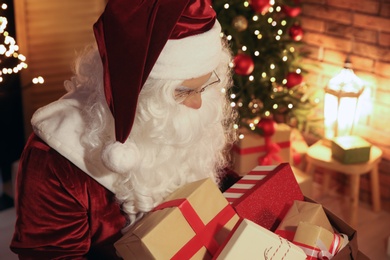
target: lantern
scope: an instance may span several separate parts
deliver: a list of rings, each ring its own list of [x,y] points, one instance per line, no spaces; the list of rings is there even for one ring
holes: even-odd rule
[[[336,76],[331,79],[325,88],[324,109],[325,139],[332,139],[333,137],[351,135],[355,123],[358,118],[358,103],[360,95],[363,93],[364,89],[363,81],[356,76],[352,69],[352,64],[347,56],[344,67]]]

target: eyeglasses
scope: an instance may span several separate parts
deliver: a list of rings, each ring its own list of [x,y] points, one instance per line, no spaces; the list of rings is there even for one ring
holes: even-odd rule
[[[176,102],[180,103],[182,102],[189,97],[203,92],[209,87],[216,84],[220,83],[221,81],[219,77],[215,71],[213,71],[211,76],[209,80],[208,81],[213,78],[213,74],[215,77],[215,78],[212,82],[208,83],[206,83],[206,85],[202,87],[198,90],[193,89],[185,87],[180,87],[180,88],[175,90],[174,98]]]

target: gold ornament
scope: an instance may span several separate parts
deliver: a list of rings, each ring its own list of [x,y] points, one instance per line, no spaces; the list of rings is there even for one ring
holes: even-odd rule
[[[234,18],[232,22],[233,27],[239,32],[241,32],[247,29],[248,25],[248,20],[243,15],[239,15]]]

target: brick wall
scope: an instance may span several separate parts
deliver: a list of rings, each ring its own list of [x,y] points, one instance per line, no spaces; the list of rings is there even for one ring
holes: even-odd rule
[[[366,82],[365,101],[364,105],[366,114],[362,115],[356,128],[355,133],[367,139],[382,148],[384,155],[380,167],[381,193],[383,208],[390,211],[390,0],[301,0],[302,6],[301,22],[305,33],[303,39],[311,53],[304,61],[310,73],[305,77],[306,83],[319,88],[324,88],[330,78],[337,74],[343,66],[346,57],[349,52],[355,74]],[[369,178],[365,176],[361,183],[361,199],[369,201],[370,195]]]

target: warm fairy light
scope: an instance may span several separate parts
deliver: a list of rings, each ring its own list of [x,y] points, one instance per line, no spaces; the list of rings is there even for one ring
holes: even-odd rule
[[[255,35],[259,35],[260,33],[260,31],[259,30],[255,30],[254,33]]]
[[[270,80],[270,82],[274,83],[276,80],[276,78],[275,77],[271,77]]]
[[[267,73],[265,72],[262,73],[262,78],[266,78],[267,77]]]
[[[279,29],[277,32],[278,35],[282,35],[283,34],[283,30]]]
[[[274,111],[275,110],[278,109],[278,104],[275,103],[273,106]]]
[[[238,138],[241,139],[245,138],[244,137],[244,134],[239,134]]]
[[[267,111],[264,113],[266,117],[270,116],[271,115],[270,111]]]
[[[235,102],[231,102],[230,106],[233,108],[237,105],[236,104]]]
[[[257,39],[260,39],[258,40],[262,39],[263,35],[262,37],[262,34],[258,34],[260,35],[257,35]]]
[[[239,128],[238,124],[234,124],[233,127],[234,129],[238,129]]]
[[[276,38],[275,39],[278,41],[282,38],[280,37],[282,36],[278,35],[274,37]]]
[[[283,85],[287,83],[287,79],[283,79],[282,82]]]
[[[230,5],[227,3],[225,3],[224,6],[225,9],[229,9]]]
[[[277,12],[280,12],[281,10],[281,6],[277,6],[276,9]]]
[[[275,0],[270,0],[270,4],[271,6],[275,5]]]
[[[250,2],[246,1],[243,3],[245,7],[249,7],[249,3]]]
[[[242,48],[242,51],[246,51],[247,50],[247,46],[242,46],[241,50]]]
[[[44,81],[43,77],[39,76],[40,77],[33,78],[32,82],[34,83],[32,84],[43,84],[44,82]]]
[[[288,104],[288,108],[291,109],[293,108],[293,104],[289,103],[291,104]]]
[[[268,21],[269,25],[270,24],[274,21],[273,20],[270,16],[267,21]]]
[[[274,21],[270,24],[275,27],[277,24],[277,23],[278,22]]]
[[[287,21],[286,20],[282,20],[281,23],[282,26],[286,26],[287,25]]]
[[[258,22],[259,17],[256,15],[255,14],[252,18],[252,20],[256,22],[257,20]]]
[[[226,37],[228,41],[231,41],[232,40],[232,36],[230,35],[229,35]]]
[[[274,8],[272,7],[271,6],[268,10],[269,13],[273,13],[274,12]]]
[[[240,103],[237,103],[238,107],[243,107],[243,103],[242,102],[238,102]]]
[[[260,52],[259,51],[255,51],[254,54],[255,56],[259,56],[260,54]]]
[[[235,99],[236,97],[236,93],[235,95],[234,93],[230,95],[231,100],[232,99]]]
[[[276,65],[275,67],[275,64],[270,64],[270,69],[273,69],[271,70],[275,69]]]
[[[299,68],[297,68],[296,71],[296,73],[300,74],[301,73],[301,69]]]
[[[234,68],[234,63],[233,62],[229,62],[229,66],[230,68]]]
[[[290,47],[290,49],[289,49],[291,53],[295,52],[295,48],[294,47]]]
[[[249,76],[249,81],[253,81],[254,80],[254,76],[252,75]]]
[[[23,69],[27,68],[27,64],[25,63],[26,59],[24,55],[18,53],[20,47],[16,43],[15,39],[11,36],[9,34],[6,30],[7,25],[8,21],[6,17],[0,16],[0,33],[3,37],[3,41],[0,45],[0,55],[6,58],[13,58],[18,60],[18,64],[12,67],[5,67],[1,69],[0,75],[7,74],[19,73]],[[0,57],[0,64],[7,64],[7,62]],[[7,5],[2,3],[1,7],[3,10],[7,9]],[[0,81],[3,82],[3,77],[0,77]]]
[[[282,60],[285,62],[289,59],[288,58],[287,56],[283,56]]]

